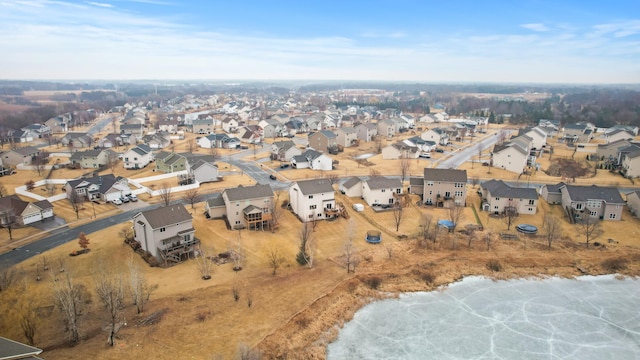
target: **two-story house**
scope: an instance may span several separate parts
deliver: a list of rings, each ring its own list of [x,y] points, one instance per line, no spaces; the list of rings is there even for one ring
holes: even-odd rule
[[[620,221],[622,218],[622,212],[625,206],[625,202],[617,188],[611,187],[603,187],[595,185],[587,186],[564,185],[560,189],[562,196],[562,206],[573,214],[573,217],[577,220],[583,219],[587,216],[604,220],[609,220]]]
[[[275,206],[274,201],[274,194],[272,188],[268,185],[259,184],[252,186],[239,186],[235,188],[225,189],[222,194],[226,209],[226,218],[230,227],[234,229],[245,229],[243,228],[258,230],[269,228],[272,217],[271,209]]]
[[[291,161],[294,156],[302,155],[302,151],[298,148],[294,142],[290,140],[280,141],[274,142],[271,146],[271,159],[281,161]]]
[[[238,120],[232,117],[227,117],[222,120],[222,128],[224,132],[229,133],[234,133],[238,132],[239,124]]]
[[[394,204],[398,198],[398,196],[402,194],[402,183],[400,179],[396,178],[389,178],[381,176],[375,176],[361,182],[362,186],[362,198],[371,206],[379,205]]]
[[[502,144],[496,144],[493,149],[492,154],[492,164],[494,167],[504,169],[508,171],[520,174],[523,172],[528,165],[535,161],[531,159],[530,151],[531,149],[531,138],[526,135],[522,135]]]
[[[200,114],[197,119],[192,120],[192,130],[194,134],[210,134],[214,132],[215,128],[215,120],[211,115],[207,114]]]
[[[357,135],[357,130],[352,127],[342,127],[335,130],[336,136],[337,144],[342,146],[346,148],[347,147],[355,146],[358,142]]]
[[[85,132],[68,132],[59,142],[64,146],[76,148],[80,148],[89,147],[93,145],[94,141],[93,137],[89,134]]]
[[[432,128],[434,129],[429,129],[423,132],[420,136],[423,140],[432,141],[442,146],[446,146],[449,142],[449,134],[445,129],[441,128]]]
[[[308,137],[309,147],[319,152],[325,153],[336,150],[337,152],[338,145],[337,138],[336,134],[332,131],[328,130],[322,130],[315,132],[309,133]]]
[[[90,150],[74,152],[69,159],[71,163],[81,168],[86,169],[90,168],[95,169],[106,166],[113,162],[118,161],[118,154],[113,151],[109,149],[97,149],[95,150]]]
[[[195,249],[200,242],[195,236],[195,230],[193,227],[192,216],[183,205],[177,204],[137,213],[133,218],[134,239],[141,245],[142,249],[148,252],[160,261],[177,263],[192,256]]]
[[[268,119],[264,119],[257,124],[262,128],[263,138],[274,138],[284,136],[286,132],[286,128],[284,124],[273,118]]]
[[[141,169],[145,167],[153,161],[153,153],[151,152],[151,148],[147,145],[142,144],[130,149],[123,154],[123,165],[125,169]]]
[[[289,186],[289,199],[292,210],[302,222],[314,221],[329,218],[335,216],[336,204],[334,190],[329,180],[325,179],[316,179],[312,180],[298,181]]]
[[[466,170],[426,168],[424,170],[423,195],[423,202],[427,205],[434,205],[440,207],[449,207],[454,205],[462,206],[466,206],[466,193],[467,175]]]
[[[308,168],[314,170],[318,170],[327,171],[333,169],[333,159],[327,155],[321,153],[317,151],[309,149],[300,155],[293,156],[291,160],[291,167],[298,169],[303,169]]]
[[[482,210],[495,213],[500,214],[510,211],[514,211],[518,214],[534,214],[537,212],[538,198],[538,194],[534,188],[529,188],[513,187],[505,183],[501,180],[490,180],[481,184],[482,192]]]
[[[382,136],[387,138],[392,137],[395,135],[396,131],[396,124],[393,120],[389,119],[382,119],[384,120],[379,120],[377,123],[377,133]]]
[[[240,141],[238,138],[232,137],[226,134],[211,134],[201,137],[196,140],[197,145],[202,148],[208,149],[215,148],[234,149],[240,146]]]
[[[15,167],[18,165],[31,165],[36,158],[40,155],[40,149],[30,146],[29,146],[19,148],[6,151],[0,153],[1,162],[4,167]]]
[[[123,196],[130,195],[131,191],[128,184],[128,179],[110,174],[106,174],[87,178],[76,179],[68,181],[64,186],[65,191],[68,199],[72,199],[74,191],[78,198],[88,201],[110,202]]]
[[[382,148],[382,159],[385,160],[408,159],[414,159],[418,157],[420,153],[420,151],[418,147],[411,143],[406,141],[399,141]]]
[[[351,177],[340,184],[339,189],[341,193],[349,197],[362,197],[362,179],[358,177]]]
[[[370,123],[365,123],[356,126],[355,128],[357,133],[357,138],[362,142],[368,142],[372,141],[378,133],[378,129],[376,124]]]

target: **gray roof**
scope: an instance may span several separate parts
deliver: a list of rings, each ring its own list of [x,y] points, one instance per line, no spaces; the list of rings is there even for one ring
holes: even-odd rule
[[[388,178],[380,176],[376,176],[367,180],[366,182],[371,190],[383,189],[392,188],[401,188],[402,184],[401,180],[397,178]]]
[[[519,199],[537,199],[538,195],[537,191],[533,188],[528,188],[512,187],[501,180],[489,180],[481,185],[483,189],[488,190],[492,197],[514,198]]]
[[[339,128],[338,131],[341,131],[345,133],[346,134],[355,133],[357,132],[355,128],[351,127],[341,127],[343,128]]]
[[[361,179],[358,177],[351,177],[351,178],[344,182],[342,185],[343,188],[349,189],[361,182]]]
[[[276,146],[277,148],[285,151],[291,148],[291,147],[295,147],[295,143],[293,141],[289,140],[284,140],[286,141],[278,141],[273,143],[272,145]]]
[[[38,149],[32,146],[25,146],[27,147],[23,147],[12,150],[14,152],[24,156],[24,155],[28,155],[36,153],[40,152],[39,151]]]
[[[217,195],[207,200],[207,204],[209,208],[222,207],[226,206],[225,205],[223,197],[222,198],[221,194],[215,194]]]
[[[624,202],[617,188],[609,187],[600,187],[596,185],[587,186],[565,185],[564,187],[568,193],[572,201],[576,201],[583,202],[589,200],[602,200],[608,203],[619,204],[623,204]]]
[[[427,181],[455,182],[460,182],[467,183],[467,175],[466,170],[447,169],[424,168],[424,180]]]
[[[548,193],[560,193],[560,188],[566,185],[564,182],[560,182],[560,183],[553,185],[544,185],[546,188]]]
[[[83,188],[93,184],[99,185],[99,192],[103,194],[107,191],[118,181],[123,178],[119,177],[116,177],[112,174],[106,174],[104,175],[96,176],[89,178],[84,178],[73,180],[66,182],[73,188]],[[85,184],[82,186],[78,185]]]
[[[2,337],[0,337],[0,359],[23,359],[27,358],[38,359],[34,356],[43,353],[41,349],[37,348],[24,344]]]
[[[322,134],[326,137],[330,139],[336,138],[336,134],[333,132],[329,130],[322,130],[318,132]]]
[[[139,213],[135,217],[142,215],[149,223],[152,229],[156,229],[168,225],[181,223],[192,219],[192,216],[182,204],[177,204],[158,208]]]
[[[223,193],[225,193],[230,201],[236,201],[245,200],[268,197],[274,197],[274,193],[270,185],[257,184],[253,186],[240,186],[233,188],[225,189]]]
[[[335,192],[330,181],[326,179],[315,179],[311,180],[298,181],[296,182],[301,191],[305,195],[309,195],[313,194]]]
[[[296,162],[308,162],[313,160],[323,155],[323,154],[314,150],[309,149],[300,155],[298,155],[293,157]]]
[[[137,153],[141,155],[143,155],[147,154],[151,152],[151,148],[148,145],[142,144],[139,145],[131,149],[132,150]]]
[[[413,177],[413,176],[409,178],[409,182],[410,186],[423,186],[424,184],[424,178],[420,177]]]

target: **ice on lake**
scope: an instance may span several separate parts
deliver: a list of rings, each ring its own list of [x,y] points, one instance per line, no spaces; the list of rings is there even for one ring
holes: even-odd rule
[[[437,291],[406,294],[397,299],[384,300],[370,304],[359,310],[340,332],[338,339],[328,346],[328,359],[578,359],[640,359],[640,280],[620,279],[609,276],[581,277],[577,279],[560,279],[495,281],[479,277],[471,277]]]

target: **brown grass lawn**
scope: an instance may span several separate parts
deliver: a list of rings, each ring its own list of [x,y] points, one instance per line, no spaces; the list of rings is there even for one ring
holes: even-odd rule
[[[640,230],[640,222],[625,212],[622,222],[603,221],[605,234],[595,241],[605,242],[606,248],[586,250],[575,228],[564,221],[563,238],[548,251],[541,236],[501,241],[496,234],[506,231],[506,224],[481,212],[480,217],[485,229],[469,247],[466,235],[441,233],[436,244],[422,244],[414,238],[419,234],[420,214],[430,214],[435,221],[448,217],[447,210],[416,206],[414,197],[403,213],[403,218],[397,233],[392,212],[376,213],[367,206],[362,214],[351,211],[351,205],[361,200],[346,198],[338,193],[336,198],[349,208],[350,219],[341,218],[333,222],[319,221],[313,235],[319,245],[313,269],[299,266],[295,261],[301,224],[291,212],[283,210],[277,231],[229,231],[222,220],[206,220],[202,214],[205,205],[199,202],[192,211],[197,236],[206,248],[213,248],[216,253],[240,247],[244,255],[243,270],[234,273],[231,264],[216,266],[211,281],[202,281],[194,260],[167,269],[147,267],[136,254],[135,261],[143,267],[150,283],[159,285],[143,315],[134,314],[129,300],[126,315],[127,326],[121,330],[114,349],[105,345],[106,334],[99,330],[106,320],[95,295],[86,307],[81,324],[83,340],[77,347],[67,347],[55,312],[43,317],[37,337],[37,345],[44,348],[46,359],[113,359],[125,357],[172,359],[177,357],[206,358],[219,355],[229,358],[235,355],[239,343],[259,348],[267,359],[282,356],[295,359],[324,358],[324,348],[337,332],[336,325],[342,325],[363,303],[385,296],[366,285],[371,276],[381,277],[381,290],[389,292],[427,290],[438,284],[445,284],[469,273],[499,277],[539,275],[577,276],[576,265],[594,274],[607,272],[601,262],[608,258],[628,258],[626,273],[637,274],[640,269],[640,242],[635,234]],[[114,269],[122,269],[132,252],[116,235],[125,223],[89,235],[91,253],[69,258],[68,253],[78,248],[77,242],[72,242],[19,264],[25,272],[30,292],[39,293],[38,305],[49,310],[52,303],[48,294],[48,281],[33,282],[36,264],[45,256],[56,265],[63,258],[68,272],[73,272],[89,290],[93,291],[92,269],[98,260],[111,263]],[[349,236],[353,238],[362,261],[355,274],[347,274],[340,260],[344,245]],[[542,214],[550,212],[561,216],[561,209],[543,204],[537,216],[521,216],[515,221],[541,226]],[[276,275],[272,276],[266,252],[275,247],[280,250],[286,260]],[[476,221],[470,206],[480,201],[470,188],[471,193],[458,229]],[[364,234],[372,228],[383,231],[383,245],[371,245],[364,242]],[[139,325],[142,319],[161,309],[169,310],[156,325]],[[4,323],[0,328],[0,334],[23,341],[17,327]],[[505,271],[491,274],[484,265],[491,259],[500,261]],[[494,239],[489,252],[483,240],[487,232]],[[3,304],[11,304],[11,292],[3,292]],[[237,288],[240,294],[238,303],[232,297],[232,288]],[[434,284],[426,284],[424,279],[429,274],[435,278]],[[405,235],[414,240],[398,240],[398,235]],[[608,244],[606,238],[616,239],[619,243]]]

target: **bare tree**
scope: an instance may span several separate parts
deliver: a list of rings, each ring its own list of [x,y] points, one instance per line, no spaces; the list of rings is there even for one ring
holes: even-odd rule
[[[12,208],[8,208],[0,213],[0,225],[6,228],[9,234],[9,239],[13,241],[12,233],[14,228],[18,227],[20,224],[14,210]]]
[[[337,173],[329,173],[326,175],[326,179],[333,185],[337,183],[339,179],[339,177]]]
[[[433,223],[433,216],[429,214],[423,214],[420,220],[420,232],[422,237],[422,241],[426,243],[426,241],[430,235],[431,228]]]
[[[64,323],[66,332],[68,332],[69,339],[72,344],[76,344],[80,341],[79,330],[79,319],[81,312],[81,306],[86,292],[83,286],[76,283],[70,271],[68,271],[60,278],[52,276],[51,286],[53,291],[54,301],[55,305],[61,312],[62,319]]]
[[[7,196],[8,194],[8,192],[5,186],[3,185],[5,184],[0,184],[0,198],[3,197]]]
[[[213,160],[215,160],[217,158],[218,154],[218,150],[214,143],[209,149],[209,155],[213,157],[212,161]]]
[[[17,283],[21,276],[20,272],[14,267],[6,266],[2,266],[0,269],[0,292],[6,291],[10,288]]]
[[[167,183],[162,183],[159,191],[160,193],[160,197],[162,201],[163,206],[168,206],[170,203],[172,199],[172,190],[169,184]]]
[[[380,154],[382,150],[383,147],[382,142],[382,137],[380,136],[376,136],[374,140],[374,149],[377,154]]]
[[[84,196],[79,195],[75,190],[72,190],[69,197],[69,201],[71,205],[72,208],[76,214],[77,219],[79,219],[79,212],[83,207],[84,200]]]
[[[273,233],[279,224],[279,220],[282,214],[282,208],[279,206],[280,200],[279,200],[282,195],[282,191],[274,191],[274,200],[268,204],[268,208],[271,215],[271,218],[269,222],[269,227]]]
[[[201,274],[201,278],[204,280],[208,280],[211,279],[211,275],[213,267],[213,264],[210,258],[210,254],[213,254],[213,250],[203,246],[199,246],[195,254],[195,258],[197,266]]]
[[[30,191],[34,189],[35,188],[35,184],[34,180],[30,179],[31,180],[26,181],[24,185],[25,185],[26,189],[26,190]]]
[[[198,188],[193,188],[184,192],[183,199],[184,200],[191,205],[191,208],[194,209],[194,204],[200,201],[201,196]]]
[[[117,167],[119,159],[118,154],[112,151],[108,151],[107,163],[107,167],[114,173]]]
[[[313,235],[313,225],[308,222],[304,222],[300,230],[299,234],[299,238],[300,242],[299,251],[296,258],[297,262],[301,265],[306,265],[310,268],[314,267],[313,266],[313,262],[315,254],[315,241]]]
[[[557,217],[552,214],[548,213],[545,214],[542,226],[544,230],[544,236],[547,241],[548,245],[548,249],[551,249],[552,243],[557,240],[560,235],[561,226],[559,221]]]
[[[503,218],[507,225],[507,230],[510,230],[510,226],[511,227],[515,221],[515,220],[519,215],[516,201],[512,199],[511,199],[507,201],[507,205],[504,208],[503,212],[504,214],[504,218]]]
[[[269,265],[272,270],[272,275],[276,275],[278,270],[282,265],[284,263],[285,259],[280,248],[276,243],[272,243],[267,250],[267,257]]]
[[[482,143],[478,143],[476,146],[476,149],[478,157],[478,161],[481,163],[482,156],[483,150]],[[472,161],[472,165],[473,167],[473,163]]]
[[[114,272],[112,266],[107,267],[99,261],[97,269],[94,275],[95,281],[95,287],[96,293],[101,302],[108,317],[108,324],[107,328],[109,333],[108,344],[114,347],[115,343],[115,335],[121,326],[123,322],[121,318],[124,311],[124,283],[122,273]]]
[[[158,288],[158,285],[150,285],[145,277],[143,272],[138,264],[135,263],[133,254],[130,254],[127,265],[129,274],[129,290],[138,315],[144,311],[145,305],[149,299],[153,291]]]
[[[371,178],[380,177],[381,175],[380,171],[376,169],[372,168],[370,168],[369,171],[369,175]]]
[[[394,222],[396,229],[396,231],[399,231],[399,227],[401,222],[403,218],[403,208],[400,201],[397,201],[393,206],[393,210],[392,210]]]
[[[486,246],[486,250],[488,251],[491,249],[492,239],[492,234],[489,232],[487,232],[484,238]]]
[[[343,249],[343,253],[344,263],[347,269],[347,273],[355,272],[356,268],[360,261],[357,250],[353,242],[353,238],[349,238],[345,244]]]
[[[56,188],[54,183],[53,183],[48,180],[46,180],[45,184],[45,188],[47,192],[48,196],[53,196],[55,193]]]
[[[410,165],[410,160],[408,157],[404,156],[400,159],[399,163],[401,175],[401,181],[404,183],[409,173]]]
[[[472,177],[471,176],[470,181],[474,188],[476,188],[479,182],[479,178],[477,177]]]
[[[196,148],[196,146],[195,139],[191,139],[187,140],[187,149],[189,153],[192,153]]]
[[[36,311],[38,307],[36,303],[36,297],[32,296],[30,291],[24,288],[22,299],[16,304],[18,308],[14,309],[18,314],[18,321],[23,334],[27,340],[27,343],[32,346],[35,345],[35,336],[40,325],[40,318]]]
[[[585,209],[585,216],[579,220],[577,224],[579,233],[585,236],[585,243],[587,248],[589,247],[589,243],[596,238],[602,234],[601,225],[599,219],[595,216],[591,216],[589,209]]]
[[[464,209],[465,208],[457,204],[453,204],[448,210],[449,220],[453,223],[451,228],[448,230],[451,232],[455,232],[455,230],[458,225],[463,213]]]

